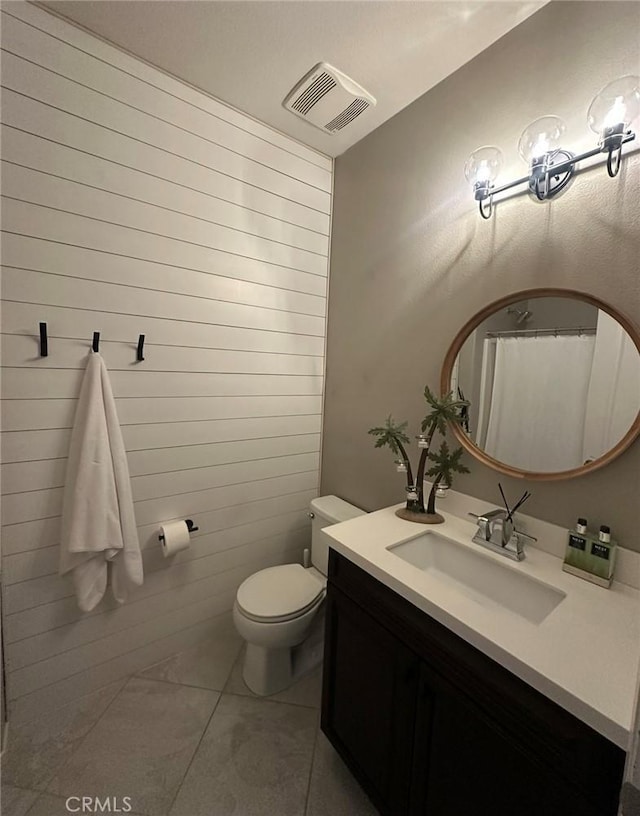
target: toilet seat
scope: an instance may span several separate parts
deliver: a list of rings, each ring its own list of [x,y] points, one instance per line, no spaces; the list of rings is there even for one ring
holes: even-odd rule
[[[317,570],[306,569],[299,564],[289,564],[264,569],[247,578],[238,589],[236,601],[240,611],[249,619],[269,623],[276,623],[294,619],[304,614],[324,599],[326,582]]]

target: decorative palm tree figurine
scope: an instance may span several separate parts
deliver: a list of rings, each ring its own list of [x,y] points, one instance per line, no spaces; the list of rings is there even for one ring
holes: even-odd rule
[[[463,409],[469,405],[468,401],[454,398],[453,392],[438,399],[426,385],[424,395],[431,409],[420,425],[422,433],[416,438],[421,451],[415,483],[409,457],[404,446],[411,441],[405,432],[408,423],[404,422],[396,424],[389,415],[384,426],[371,428],[368,433],[377,437],[375,447],[387,446],[400,458],[395,461],[399,472],[406,472],[407,484],[407,506],[396,511],[397,515],[405,519],[422,523],[442,523],[445,519],[435,511],[436,491],[440,485],[451,487],[453,472],[466,473],[470,470],[459,461],[463,452],[462,448],[450,451],[445,439],[448,423],[459,423],[464,415]],[[426,510],[424,504],[424,483],[425,472],[434,479]],[[443,437],[439,452],[431,453],[431,447],[436,431]],[[427,460],[431,461],[435,464],[426,471]]]

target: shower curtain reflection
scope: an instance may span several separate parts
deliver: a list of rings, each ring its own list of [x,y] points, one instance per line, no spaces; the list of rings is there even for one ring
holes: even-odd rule
[[[480,406],[479,443],[490,456],[511,466],[530,471],[559,471],[572,469],[584,463],[583,453],[586,407],[594,352],[595,336],[575,335],[558,335],[490,338],[484,341],[483,372]],[[482,443],[483,427],[486,423],[486,437]],[[489,402],[489,411],[482,408]]]
[[[598,316],[597,330],[586,410],[583,455],[584,460],[596,459],[615,446],[631,427],[636,417],[640,403],[640,361],[635,344],[619,323],[601,309]]]

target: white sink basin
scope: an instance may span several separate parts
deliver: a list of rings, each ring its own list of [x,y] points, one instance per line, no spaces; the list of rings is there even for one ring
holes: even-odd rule
[[[566,597],[565,593],[523,573],[520,569],[502,564],[481,551],[477,552],[433,531],[429,531],[410,540],[388,547],[390,552],[483,606],[505,608],[535,624],[540,624]]]

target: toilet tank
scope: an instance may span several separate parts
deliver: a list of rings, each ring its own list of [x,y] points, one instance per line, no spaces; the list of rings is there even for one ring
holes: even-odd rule
[[[313,515],[312,522],[312,538],[311,553],[313,566],[326,576],[328,569],[329,545],[328,538],[320,533],[324,527],[364,515],[364,511],[334,495],[318,497],[310,502],[310,510]]]

